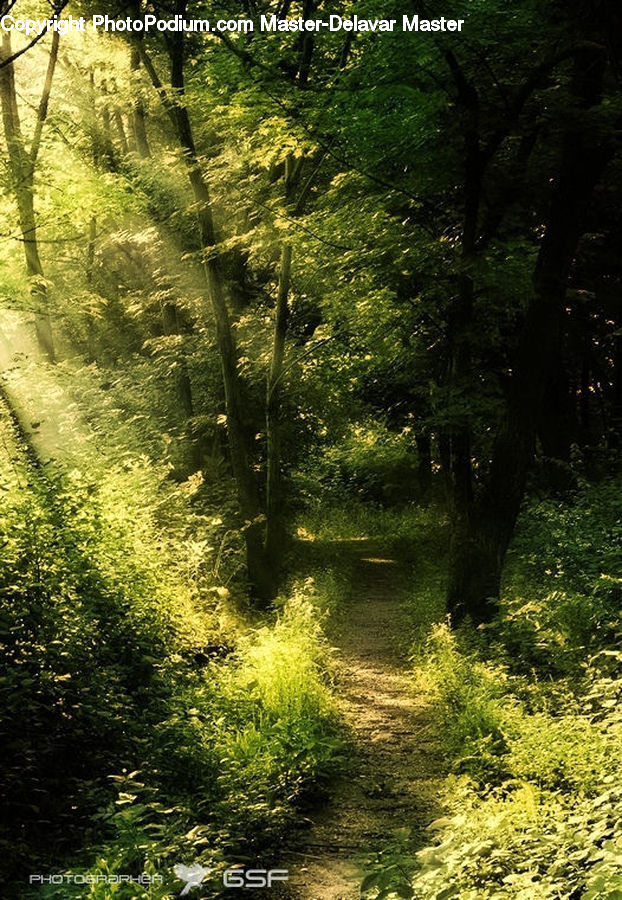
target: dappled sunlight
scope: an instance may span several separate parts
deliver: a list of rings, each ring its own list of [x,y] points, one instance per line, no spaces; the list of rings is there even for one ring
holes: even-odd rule
[[[30,323],[19,313],[2,310],[0,314],[0,377],[25,434],[43,463],[60,462],[64,467],[87,469],[99,460],[95,436],[84,420],[84,412],[63,386],[56,369],[41,361]]]

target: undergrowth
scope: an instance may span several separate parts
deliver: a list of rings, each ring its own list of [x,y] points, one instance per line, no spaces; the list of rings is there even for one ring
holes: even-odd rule
[[[331,605],[329,580],[325,589],[309,578],[292,582],[274,614],[250,617],[218,574],[220,524],[195,501],[199,482],[176,483],[145,457],[103,460],[94,476],[29,462],[20,431],[5,417],[2,422],[4,462],[0,490],[0,640],[2,652],[0,732],[5,750],[1,789],[7,829],[0,833],[5,878],[12,896],[85,900],[177,897],[182,886],[173,867],[204,863],[217,874],[224,867],[271,855],[295,821],[297,807],[310,791],[318,791],[342,764],[344,742],[331,693],[331,651],[322,631],[325,612]],[[28,872],[80,875],[82,883],[28,887]],[[150,886],[98,883],[97,876],[156,874],[162,881]],[[22,822],[19,841],[10,823]]]
[[[456,631],[442,620],[430,625],[415,654],[415,689],[429,695],[451,774],[446,781],[444,799],[447,815],[430,825],[429,844],[412,859],[396,848],[392,858],[378,858],[364,884],[369,896],[418,898],[422,900],[517,898],[524,900],[613,900],[622,896],[622,825],[619,774],[622,769],[622,654],[620,618],[620,480],[610,479],[597,484],[586,484],[566,503],[536,497],[524,511],[512,552],[499,615],[489,627],[474,632],[467,624]]]
[[[249,865],[270,856],[296,820],[296,808],[308,790],[317,791],[340,767],[344,745],[327,678],[331,660],[307,586],[287,600],[274,627],[263,626],[243,636],[232,660],[214,662],[200,673],[188,672],[167,704],[167,717],[156,723],[149,744],[149,762],[140,770],[113,777],[118,795],[101,814],[109,837],[98,846],[90,865],[75,865],[70,869],[96,882],[98,876],[131,872],[158,875],[163,883],[143,888],[133,885],[119,886],[115,898],[171,898],[178,895],[180,884],[173,871],[178,864],[203,865],[210,873],[211,896],[220,896],[223,870],[238,865]],[[110,897],[110,885],[95,883],[70,896],[100,900]],[[61,899],[70,893],[51,887],[42,896]]]

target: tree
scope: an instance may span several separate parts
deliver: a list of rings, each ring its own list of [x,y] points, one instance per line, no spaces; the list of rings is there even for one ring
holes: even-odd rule
[[[603,81],[607,58],[605,46],[595,41],[587,45],[578,36],[562,56],[543,64],[517,93],[526,99],[541,77],[568,56],[573,59],[568,88],[570,101],[565,126],[560,129],[560,150],[554,161],[550,178],[555,181],[544,223],[544,236],[540,244],[532,276],[533,288],[511,363],[504,412],[496,432],[489,469],[476,498],[471,491],[471,451],[452,436],[453,478],[455,504],[448,604],[456,619],[468,614],[476,621],[489,620],[496,608],[504,561],[525,491],[527,474],[534,454],[539,425],[547,409],[547,391],[560,370],[565,300],[572,263],[586,225],[586,214],[595,187],[614,151],[609,122],[595,115],[603,99]],[[472,284],[461,288],[462,329],[472,324]],[[466,254],[477,248],[477,208],[470,217],[476,222],[464,230]],[[469,209],[468,199],[475,195],[481,203],[482,167],[470,176],[475,183],[466,193],[465,210]],[[472,109],[477,103],[477,96],[469,95],[464,101]],[[478,159],[485,164],[491,153],[485,149]],[[468,370],[468,360],[462,360],[462,375]],[[463,337],[463,355],[469,342]]]
[[[3,35],[0,53],[0,100],[11,181],[11,188],[17,205],[27,273],[30,283],[30,292],[35,319],[36,334],[39,348],[43,356],[51,362],[55,362],[55,351],[49,307],[48,289],[39,250],[35,204],[35,174],[44,126],[47,116],[51,89],[58,56],[59,32],[53,31],[45,80],[37,112],[34,132],[29,149],[24,137],[20,117],[15,79],[14,55],[11,49],[10,31]]]
[[[225,395],[228,443],[240,510],[243,519],[248,575],[254,595],[264,602],[275,595],[275,572],[267,558],[264,537],[265,515],[252,462],[252,434],[248,419],[249,409],[238,367],[238,355],[226,298],[226,289],[219,253],[210,193],[197,153],[191,122],[184,100],[185,89],[183,33],[176,33],[167,40],[172,94],[166,90],[142,41],[136,43],[142,64],[168,113],[184,157],[188,179],[196,205],[200,241],[206,285],[206,296],[214,320]],[[175,14],[185,16],[185,0],[180,0],[175,6]]]

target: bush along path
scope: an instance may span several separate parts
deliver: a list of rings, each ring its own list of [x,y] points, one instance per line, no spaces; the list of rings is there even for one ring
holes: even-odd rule
[[[424,830],[439,812],[435,800],[441,777],[440,752],[432,732],[425,702],[415,696],[405,651],[404,615],[402,604],[407,594],[406,577],[398,561],[371,540],[344,542],[343,549],[352,562],[352,589],[335,642],[338,650],[336,688],[343,715],[352,733],[354,758],[348,773],[332,785],[327,801],[308,812],[309,829],[290,858],[290,896],[299,900],[348,900],[360,897],[362,881],[370,886],[373,897],[384,886],[407,886],[408,877],[396,860],[403,860],[428,841]]]

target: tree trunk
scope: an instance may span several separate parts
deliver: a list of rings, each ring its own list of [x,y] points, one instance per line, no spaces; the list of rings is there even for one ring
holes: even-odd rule
[[[300,56],[298,68],[298,83],[301,88],[305,89],[308,83],[315,44],[315,40],[313,32],[304,32],[301,36]],[[317,7],[316,0],[304,0],[302,16],[305,20],[312,19]]]
[[[276,572],[285,534],[283,515],[283,493],[281,463],[281,384],[288,314],[288,301],[291,261],[291,245],[285,244],[282,251],[279,284],[276,308],[273,349],[271,365],[267,383],[266,415],[267,459],[266,531],[265,544],[266,555],[272,569]]]
[[[477,521],[473,518],[468,521],[460,521],[452,530],[450,553],[448,607],[455,625],[468,614],[475,623],[490,621],[496,611],[496,599],[499,595],[504,556],[500,549],[492,518],[487,517]]]
[[[5,62],[11,58],[11,41],[8,33],[3,36],[1,54],[2,59],[5,63],[0,69],[0,100],[13,192],[17,206],[25,257],[26,269],[30,284],[30,293],[35,320],[35,327],[38,346],[42,356],[50,362],[55,362],[55,349],[50,316],[48,292],[38,246],[36,218],[34,204],[34,175],[43,129],[47,114],[52,82],[58,55],[59,37],[58,32],[53,32],[50,54],[31,147],[27,149],[22,131],[16,92],[14,67],[13,62]]]
[[[112,140],[111,119],[109,103],[107,98],[109,96],[106,82],[103,81],[100,89],[104,100],[101,110],[101,157],[105,160],[105,164],[108,170],[112,172],[117,171],[117,163],[114,145]]]
[[[591,400],[590,396],[591,376],[591,337],[588,327],[588,319],[586,316],[583,325],[584,331],[581,364],[579,399],[580,442],[582,447],[591,446],[592,442],[591,411]]]
[[[618,449],[622,447],[622,334],[618,331],[614,337],[614,351],[613,355],[614,369],[613,398],[610,420],[606,429],[607,433],[607,442],[609,447]]]
[[[129,147],[122,116],[118,109],[114,109],[113,116],[121,150],[122,155],[126,157],[129,151]]]
[[[450,590],[450,609],[455,620],[469,614],[477,622],[489,620],[497,608],[502,568],[524,495],[527,473],[532,460],[538,420],[542,413],[547,385],[552,378],[561,343],[568,275],[581,233],[584,213],[595,186],[612,154],[612,147],[589,127],[580,115],[569,118],[570,126],[564,135],[560,164],[560,174],[553,192],[545,236],[541,244],[533,277],[533,296],[529,305],[513,369],[505,417],[499,429],[493,450],[490,473],[476,517],[472,519],[467,551],[453,561]],[[576,55],[572,88],[578,106],[586,110],[599,104],[604,68],[604,57],[598,45],[592,45]]]
[[[204,445],[200,435],[196,433],[192,423],[195,415],[192,386],[185,360],[182,355],[178,362],[178,366],[174,375],[175,391],[184,417],[188,444],[191,450],[191,461],[196,472],[202,466]],[[177,306],[171,301],[162,304],[162,322],[165,335],[178,335],[182,334]]]
[[[570,448],[574,432],[576,431],[574,413],[571,403],[569,382],[567,373],[561,360],[551,361],[550,370],[550,378],[544,392],[541,412],[538,425],[538,434],[541,443],[543,456],[551,460],[569,462],[570,458]]]
[[[431,435],[426,432],[416,435],[416,441],[418,457],[418,485],[420,494],[423,500],[429,496],[431,486],[432,472],[431,447]]]
[[[146,127],[146,116],[145,107],[140,92],[140,86],[137,75],[140,69],[140,54],[136,47],[132,47],[131,54],[131,75],[134,87],[135,97],[132,110],[132,131],[137,153],[142,158],[149,158],[151,154]]]
[[[172,35],[168,42],[168,47],[171,64],[171,84],[176,96],[171,98],[162,84],[142,42],[137,40],[141,61],[168,112],[184,156],[188,178],[196,204],[200,238],[204,259],[204,270],[207,287],[207,299],[215,322],[216,340],[220,358],[226,406],[228,443],[240,510],[243,519],[248,575],[253,596],[264,603],[274,597],[276,581],[264,551],[264,515],[261,507],[259,491],[252,463],[251,441],[252,435],[247,423],[249,405],[246,401],[238,369],[238,358],[226,300],[218,253],[209,189],[197,157],[190,119],[183,101],[184,89],[184,70],[183,33]],[[185,3],[178,3],[175,11],[183,16],[185,11]]]
[[[444,430],[437,432],[437,445],[438,459],[441,475],[444,495],[444,499],[448,506],[450,505],[451,495],[451,465],[450,442],[449,434]]]
[[[476,90],[459,69],[453,55],[449,53],[448,61],[456,83],[464,145],[465,163],[464,202],[461,255],[461,271],[458,277],[457,294],[449,314],[449,349],[450,361],[449,382],[452,395],[459,395],[472,380],[472,356],[471,339],[475,291],[472,272],[478,255],[477,237],[484,167],[479,136],[479,100]],[[450,499],[451,517],[450,565],[447,603],[450,611],[456,609],[465,588],[473,547],[474,503],[471,441],[470,409],[466,405],[459,420],[452,426],[449,443],[451,495]]]
[[[33,183],[26,183],[19,186],[16,190],[16,196],[19,213],[20,227],[23,238],[27,273],[30,283],[30,293],[35,319],[35,330],[39,349],[43,357],[53,364],[56,359],[55,346],[49,310],[49,302],[47,285],[39,253],[33,191]]]
[[[87,246],[87,255],[85,269],[85,279],[89,290],[92,290],[93,285],[97,230],[97,220],[95,216],[92,216],[89,223],[89,232]],[[96,361],[96,338],[94,322],[94,316],[89,314],[87,324],[87,331],[86,350],[88,363],[92,363]]]

